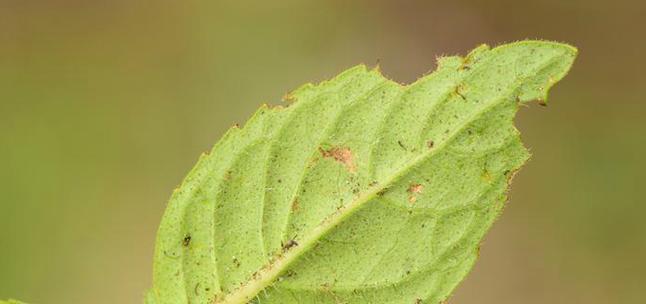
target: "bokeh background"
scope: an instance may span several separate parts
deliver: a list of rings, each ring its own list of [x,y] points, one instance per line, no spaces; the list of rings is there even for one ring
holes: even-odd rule
[[[527,38],[540,38],[568,42],[580,48],[580,56],[569,76],[552,90],[550,106],[523,108],[516,121],[534,157],[515,179],[508,209],[487,236],[476,268],[451,299],[452,304],[487,303],[646,303],[646,164],[646,104],[643,93],[646,88],[646,5],[644,1],[549,0],[363,1],[131,1],[53,1],[0,0],[0,298],[16,297],[34,304],[141,303],[144,290],[150,286],[152,254],[156,229],[169,196],[203,151],[208,150],[233,123],[242,123],[263,102],[278,104],[282,95],[304,82],[324,80],[357,63],[379,64],[387,76],[406,84],[434,68],[436,55],[463,54],[483,41],[491,45]]]

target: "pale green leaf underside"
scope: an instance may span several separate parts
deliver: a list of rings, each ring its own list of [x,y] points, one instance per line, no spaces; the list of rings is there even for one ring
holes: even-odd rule
[[[261,107],[242,129],[233,128],[216,144],[211,153],[204,155],[172,196],[158,232],[154,264],[154,286],[145,299],[150,304],[209,303],[441,303],[470,270],[477,256],[481,239],[504,206],[506,189],[513,174],[529,157],[512,122],[519,104],[531,100],[546,100],[549,88],[566,74],[576,55],[576,48],[563,44],[540,41],[524,41],[491,48],[480,46],[467,56],[439,58],[437,70],[410,85],[402,86],[363,66],[351,68],[333,79],[317,85],[307,84],[290,94],[288,107]]]

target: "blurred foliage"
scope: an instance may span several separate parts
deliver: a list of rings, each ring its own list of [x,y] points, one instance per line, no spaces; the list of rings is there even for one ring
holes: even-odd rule
[[[356,63],[379,64],[386,75],[406,84],[434,68],[436,55],[462,54],[478,44],[537,38],[564,41],[578,46],[581,53],[569,77],[552,91],[550,106],[523,108],[517,122],[534,157],[516,178],[507,210],[486,239],[474,272],[458,289],[451,303],[641,303],[646,282],[646,227],[643,223],[645,166],[646,105],[642,100],[646,46],[644,36],[646,5],[640,1],[513,1],[509,0],[405,1],[157,1],[3,0],[0,9],[0,298],[14,297],[33,303],[140,303],[144,290],[149,287],[155,231],[171,191],[191,168],[200,153],[207,150],[231,124],[244,121],[262,102],[278,103],[281,96],[303,82],[325,79]],[[253,74],[254,90],[244,89],[251,80]]]

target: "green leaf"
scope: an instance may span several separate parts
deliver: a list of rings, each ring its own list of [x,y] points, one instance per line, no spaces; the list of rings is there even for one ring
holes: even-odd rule
[[[159,229],[154,262],[154,286],[147,296],[146,303],[441,303],[469,271],[477,257],[481,239],[503,208],[509,183],[514,173],[529,157],[512,122],[519,105],[530,100],[546,101],[548,90],[567,73],[577,53],[576,49],[568,45],[542,41],[524,41],[492,48],[480,46],[465,57],[439,57],[436,71],[407,86],[400,85],[383,77],[378,70],[359,66],[349,69],[333,79],[316,85],[307,84],[288,95],[289,105],[285,107],[261,107],[243,128],[232,128],[199,162],[173,194]]]
[[[5,301],[4,300],[0,300],[0,304],[26,304],[24,303],[16,300],[10,299]]]

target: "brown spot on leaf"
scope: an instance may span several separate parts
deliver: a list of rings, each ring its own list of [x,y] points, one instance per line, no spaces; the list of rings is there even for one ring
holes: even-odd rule
[[[413,203],[415,202],[417,198],[417,194],[421,193],[423,190],[424,186],[420,184],[414,183],[410,185],[409,189],[408,187],[409,197],[409,202]]]
[[[419,184],[411,184],[411,186],[409,188],[409,192],[412,193],[421,193],[423,189],[423,185]]]
[[[337,161],[345,165],[349,172],[356,172],[356,165],[354,164],[352,151],[348,148],[342,147],[335,147],[328,150],[322,149],[324,148],[319,148],[320,152],[324,158],[332,158]]]
[[[297,198],[295,198],[292,203],[291,208],[292,212],[295,212],[299,210],[300,208],[299,199]]]
[[[386,194],[390,189],[387,187],[380,189],[376,194],[376,195],[381,197],[382,196]]]
[[[434,141],[432,140],[428,140],[427,143],[427,147],[430,149],[434,147]]]

